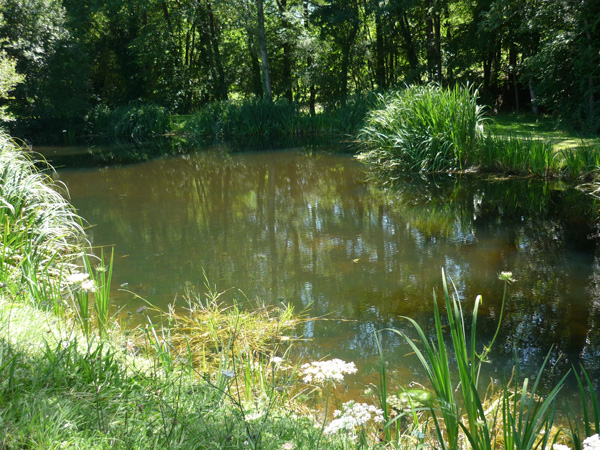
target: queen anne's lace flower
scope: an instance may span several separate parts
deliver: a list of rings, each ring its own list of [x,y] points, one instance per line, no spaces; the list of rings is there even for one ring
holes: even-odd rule
[[[552,450],[572,450],[567,445],[559,444],[555,444],[552,446]]]
[[[383,411],[375,407],[375,406],[364,403],[356,403],[353,401],[344,403],[341,410],[334,411],[334,417],[336,417],[324,430],[324,434],[335,434],[341,431],[351,433],[358,427],[365,425],[371,418],[375,423],[379,423],[383,422]]]
[[[327,361],[318,361],[305,364],[301,366],[301,375],[304,382],[309,383],[321,384],[328,382],[338,383],[343,381],[344,374],[352,374],[357,372],[357,368],[353,362],[348,362],[338,359],[334,359]]]
[[[600,450],[600,435],[596,434],[587,438],[583,441],[583,450]]]
[[[66,277],[66,281],[71,284],[75,284],[83,282],[89,278],[89,274],[85,273],[76,272],[67,276]]]
[[[82,290],[86,291],[91,292],[95,291],[95,284],[93,280],[89,279],[87,279],[82,282],[80,286]]]

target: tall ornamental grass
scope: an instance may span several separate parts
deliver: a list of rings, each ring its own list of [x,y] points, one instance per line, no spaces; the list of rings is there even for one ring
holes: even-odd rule
[[[45,275],[60,276],[60,267],[74,262],[85,239],[81,220],[73,208],[58,191],[59,187],[49,175],[37,169],[32,159],[28,156],[7,135],[0,135],[0,237],[2,244],[0,251],[0,281],[17,289],[24,283],[32,289],[41,289],[39,281]]]
[[[471,86],[447,88],[434,84],[409,86],[403,90],[380,96],[380,105],[367,116],[364,127],[359,134],[359,139],[364,149],[361,158],[376,163],[381,169],[394,171],[433,172],[461,169],[472,160],[482,136],[483,108],[477,104],[478,91]]]

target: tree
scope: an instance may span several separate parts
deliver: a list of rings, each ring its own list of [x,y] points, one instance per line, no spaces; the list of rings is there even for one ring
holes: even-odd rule
[[[16,61],[6,55],[5,51],[0,51],[0,102],[7,103],[12,99],[11,94],[13,90],[18,84],[23,82],[24,78],[22,75],[16,72]],[[8,104],[0,105],[0,122],[5,122],[14,118],[8,111]]]

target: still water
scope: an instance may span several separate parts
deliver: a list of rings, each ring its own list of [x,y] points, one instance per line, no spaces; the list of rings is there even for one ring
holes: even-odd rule
[[[489,374],[500,379],[517,358],[524,372],[534,373],[552,348],[550,381],[575,364],[584,363],[595,379],[600,378],[600,260],[597,218],[599,206],[573,188],[535,180],[484,180],[474,176],[400,179],[387,191],[368,181],[366,168],[351,157],[298,150],[249,153],[232,153],[216,150],[118,167],[59,170],[58,178],[67,185],[73,204],[90,225],[89,232],[95,246],[115,246],[114,281],[114,298],[125,314],[145,305],[128,290],[163,308],[190,290],[203,292],[205,277],[220,290],[239,289],[248,297],[293,304],[297,311],[309,307],[310,316],[327,318],[306,323],[297,332],[311,339],[295,348],[307,361],[332,356],[356,362],[363,382],[374,376],[378,358],[374,332],[387,328],[411,329],[400,316],[412,317],[431,333],[433,290],[441,297],[441,272],[444,268],[468,312],[478,294],[484,296],[480,327],[484,340],[495,332],[504,285],[497,278],[500,271],[511,271],[517,281],[510,285],[505,318]],[[381,340],[396,382],[423,381],[424,374],[407,346],[396,336],[385,331]]]

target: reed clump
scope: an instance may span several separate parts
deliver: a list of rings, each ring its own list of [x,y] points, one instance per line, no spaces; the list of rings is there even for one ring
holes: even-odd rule
[[[0,251],[0,277],[8,287],[16,292],[25,285],[30,289],[51,289],[52,285],[40,286],[38,279],[57,279],[74,267],[86,241],[81,219],[73,208],[58,191],[63,187],[54,182],[48,174],[37,169],[32,159],[12,140],[7,136],[0,133],[0,237],[2,244]]]
[[[402,90],[381,95],[379,105],[368,114],[364,127],[359,134],[360,143],[364,149],[361,158],[387,171],[436,172],[463,168],[472,160],[483,134],[483,108],[477,104],[478,91],[470,86],[447,89],[435,84],[409,86]]]
[[[167,316],[171,337],[170,344],[176,354],[189,356],[195,367],[201,368],[204,372],[214,371],[225,356],[230,360],[240,356],[245,358],[269,360],[279,354],[283,354],[289,346],[300,338],[295,334],[299,326],[307,320],[306,313],[296,313],[290,304],[271,305],[247,298],[242,294],[242,299],[232,298],[224,299],[226,292],[219,292],[210,289],[205,296],[188,294],[183,308],[171,304]]]

